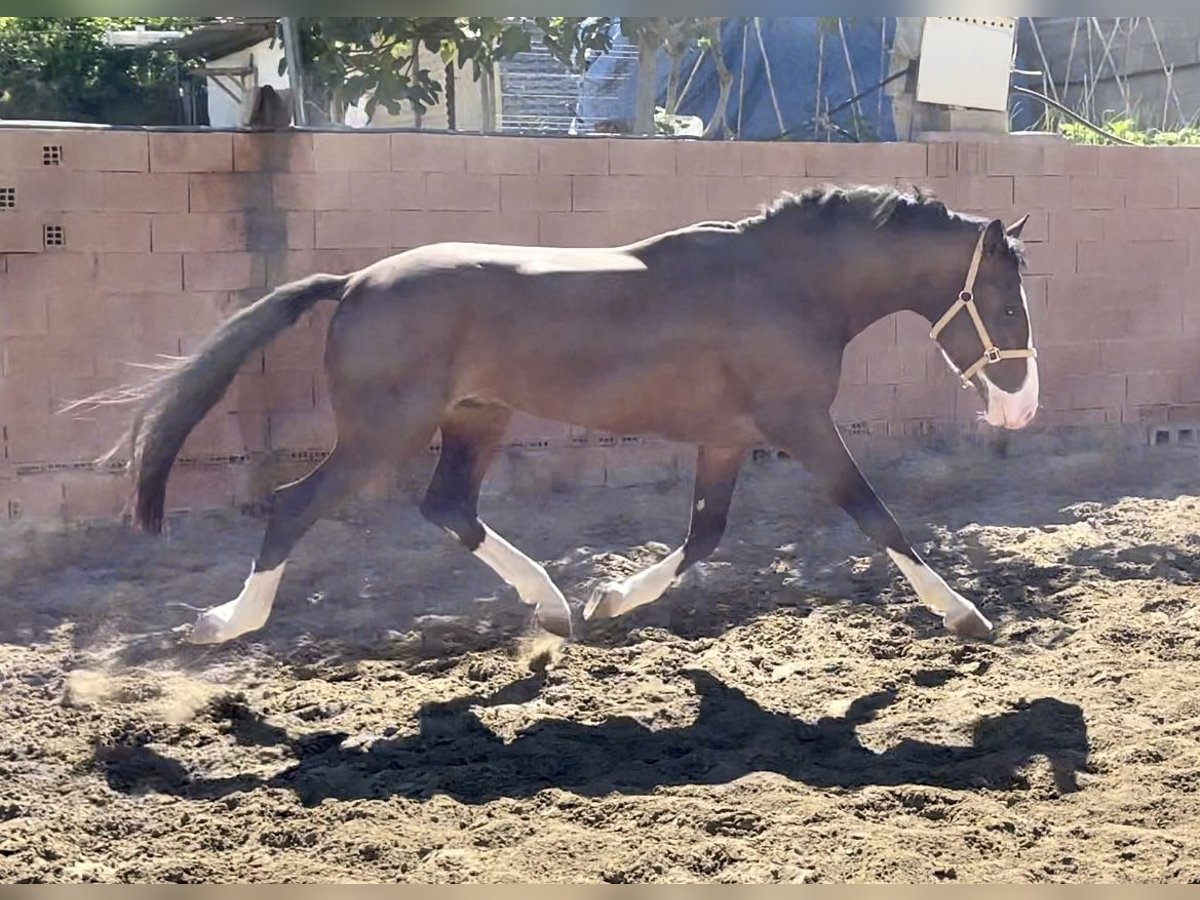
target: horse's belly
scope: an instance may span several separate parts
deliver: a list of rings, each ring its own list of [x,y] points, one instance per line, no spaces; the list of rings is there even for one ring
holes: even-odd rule
[[[619,371],[584,371],[565,362],[556,366],[510,366],[505,373],[479,384],[469,395],[475,399],[500,402],[522,412],[544,419],[570,423],[582,428],[624,435],[653,435],[674,441],[694,443],[751,443],[760,439],[738,389],[714,367],[704,366],[681,368],[662,365],[638,366],[626,363]]]

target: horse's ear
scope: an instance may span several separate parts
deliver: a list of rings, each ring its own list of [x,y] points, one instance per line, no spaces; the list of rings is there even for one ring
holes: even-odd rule
[[[1027,214],[1006,229],[1007,235],[1015,239],[1019,239],[1024,228],[1029,219],[1029,214]]]
[[[983,242],[984,252],[989,255],[998,254],[1006,248],[1008,238],[1003,224],[1000,220],[994,219],[987,226]]]

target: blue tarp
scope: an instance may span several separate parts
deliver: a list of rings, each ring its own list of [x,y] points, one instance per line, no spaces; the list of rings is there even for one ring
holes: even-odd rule
[[[758,20],[781,115],[777,114],[768,84],[767,69],[753,20],[729,20],[722,29],[722,54],[735,79],[726,117],[731,130],[736,132],[740,110],[742,140],[770,140],[780,138],[779,116],[783,119],[783,132],[795,140],[827,139],[830,135],[826,130],[814,130],[819,82],[822,109],[833,108],[856,93],[879,83],[885,76],[895,30],[894,18],[857,18],[846,22],[845,49],[838,33],[826,34],[823,62],[819,52],[820,19],[813,17],[763,17]],[[636,87],[636,54],[603,55],[594,61],[583,79],[579,112],[587,125],[599,119],[633,119]],[[860,101],[857,113],[850,108],[832,117],[837,125],[864,141],[895,140],[895,127],[889,100],[881,90]],[[707,123],[715,109],[719,92],[718,79],[711,55],[706,54],[678,110],[681,115],[695,115]],[[659,101],[662,106],[669,72],[664,56],[658,63]],[[688,80],[699,51],[693,51],[682,61],[682,81]],[[834,140],[845,139],[844,135],[832,134]],[[853,80],[847,65],[847,51]]]

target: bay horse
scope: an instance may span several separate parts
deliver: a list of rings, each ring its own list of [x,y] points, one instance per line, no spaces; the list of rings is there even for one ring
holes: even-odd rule
[[[451,242],[421,246],[345,275],[317,274],[279,288],[231,317],[190,357],[176,362],[124,398],[138,403],[128,435],[136,526],[153,533],[161,530],[169,471],[188,434],[221,398],[246,358],[288,328],[320,300],[339,303],[327,330],[324,361],[337,431],[335,447],[312,472],[275,492],[262,546],[238,598],[201,613],[186,639],[205,644],[229,641],[265,626],[290,552],[312,524],[388,465],[423,452],[439,428],[442,448],[419,510],[513,586],[547,632],[572,635],[571,608],[543,568],[489,528],[477,515],[481,484],[514,411],[612,433],[650,435],[698,446],[689,533],[681,546],[639,574],[597,588],[584,608],[584,619],[614,618],[659,598],[683,572],[713,553],[722,537],[740,467],[752,446],[771,443],[802,463],[864,532],[884,549],[923,601],[955,636],[983,638],[992,623],[923,561],[851,457],[830,415],[846,345],[873,321],[905,309],[923,315],[951,368],[980,393],[989,425],[1016,430],[1028,425],[1039,405],[1038,369],[1022,279],[1022,219],[1013,225],[952,211],[929,194],[857,185],[786,194],[760,213],[736,222],[702,222],[618,247],[577,249]]]

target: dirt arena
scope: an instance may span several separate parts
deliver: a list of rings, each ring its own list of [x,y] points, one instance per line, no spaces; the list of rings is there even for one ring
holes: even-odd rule
[[[529,638],[529,614],[493,575],[404,505],[368,506],[314,529],[292,559],[271,624],[262,633],[220,648],[178,646],[171,630],[241,587],[263,523],[235,513],[178,519],[166,539],[153,540],[113,526],[0,533],[0,876],[6,881],[816,882],[821,881],[1200,882],[1200,452],[1171,449],[998,457],[971,447],[952,454],[931,450],[863,465],[932,564],[999,624],[993,642],[952,640],[842,514],[824,505],[805,474],[787,461],[748,466],[722,551],[659,604],[556,649]],[[577,606],[600,576],[634,571],[683,537],[691,485],[589,490],[485,501],[484,514],[499,531],[541,560]]]

